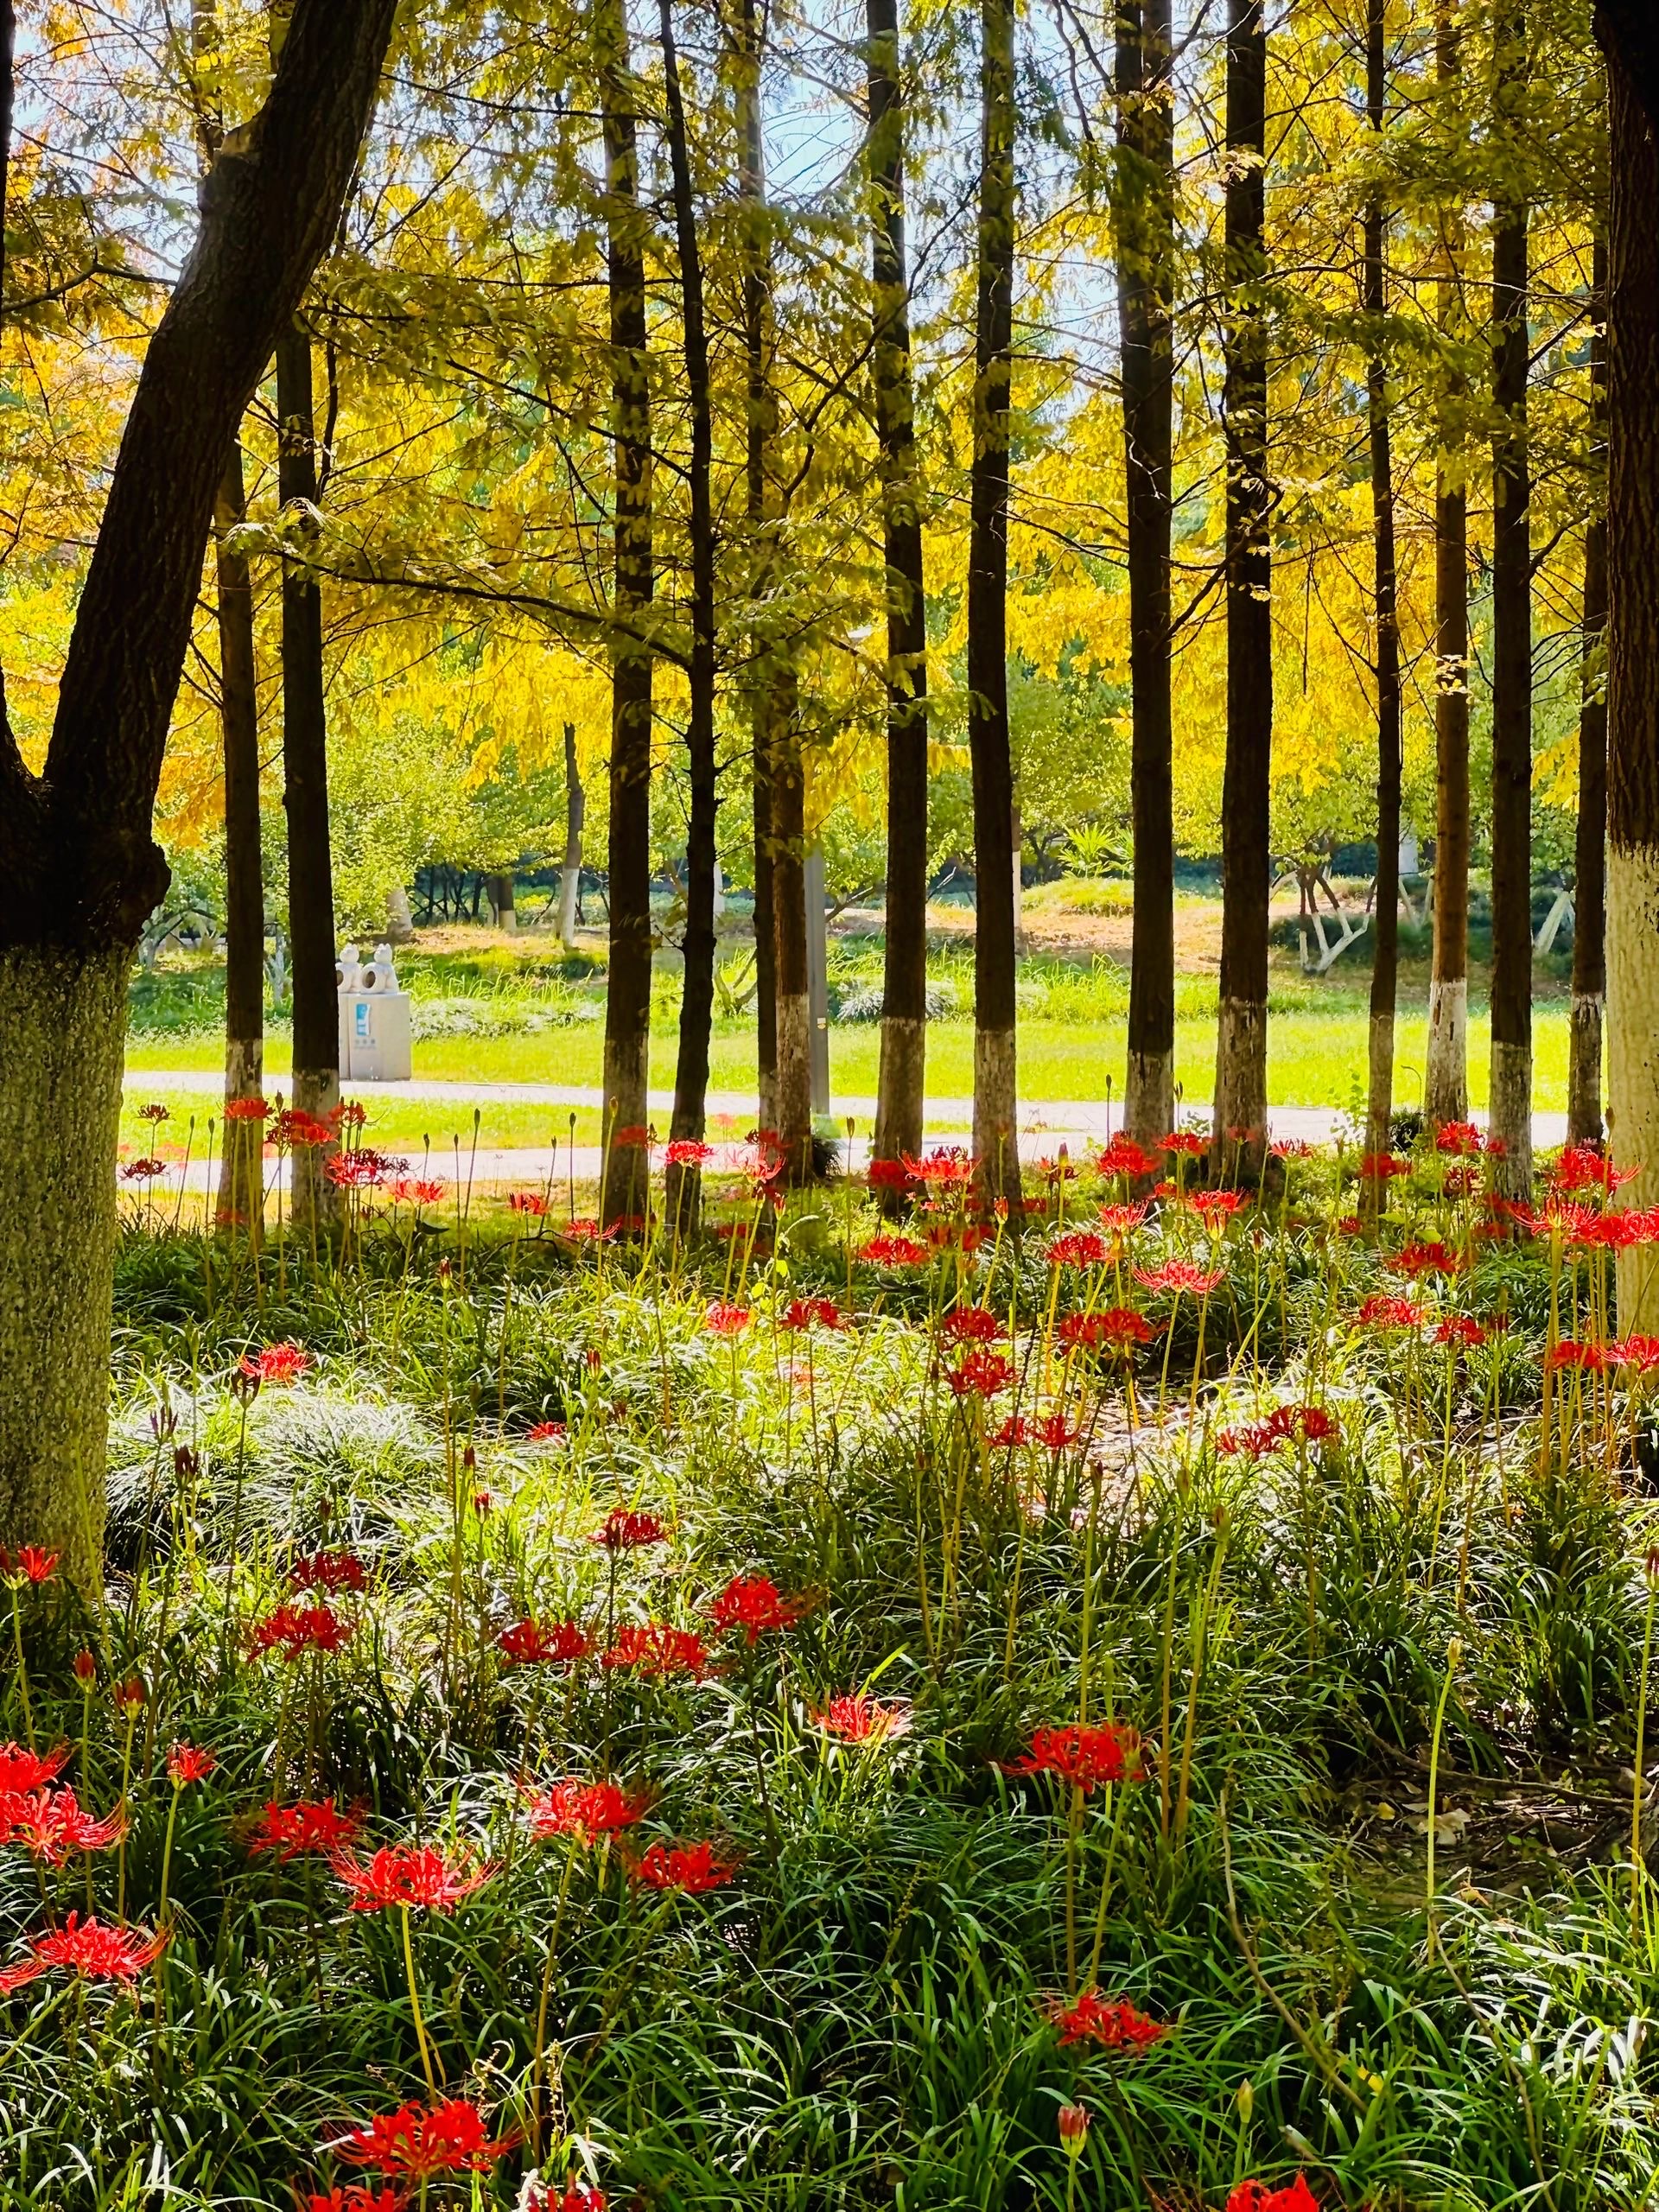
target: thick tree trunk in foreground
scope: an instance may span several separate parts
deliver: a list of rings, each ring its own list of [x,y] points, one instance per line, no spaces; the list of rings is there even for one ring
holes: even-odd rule
[[[1015,919],[1012,891],[1014,800],[1007,688],[1006,639],[1012,322],[1014,230],[1013,0],[982,0],[982,131],[970,527],[967,594],[967,668],[976,870],[974,1147],[985,1198],[1019,1204],[1021,1192],[1017,1128]]]
[[[1531,789],[1532,638],[1529,449],[1527,416],[1529,253],[1528,211],[1523,201],[1499,204],[1493,234],[1493,480],[1492,950],[1490,1131],[1505,1147],[1494,1177],[1498,1187],[1514,1198],[1531,1194],[1532,988],[1530,792]],[[1520,155],[1511,118],[1524,86],[1524,22],[1512,8],[1494,29],[1500,48],[1497,87],[1500,127],[1508,125],[1510,160]]]
[[[166,865],[151,834],[154,800],[225,459],[272,349],[334,229],[371,111],[391,27],[395,0],[297,0],[265,107],[205,179],[200,233],[145,354],[76,611],[43,777],[30,773],[8,728],[0,728],[0,1542],[34,1542],[62,1552],[67,1573],[90,1597],[99,1583],[118,1129],[128,966],[146,916],[167,887]]]
[[[1262,0],[1230,0],[1227,76],[1227,136],[1230,160],[1225,205],[1227,283],[1224,413],[1227,454],[1227,735],[1223,804],[1224,906],[1213,1153],[1218,1167],[1249,1179],[1256,1174],[1266,1142],[1266,1076],[1273,679],[1268,425],[1264,170],[1267,45]]]
[[[1386,1152],[1392,1112],[1398,959],[1399,871],[1402,775],[1402,693],[1391,426],[1382,329],[1387,306],[1386,270],[1387,218],[1381,200],[1372,200],[1364,216],[1364,310],[1371,328],[1366,371],[1371,474],[1378,747],[1377,793],[1377,862],[1374,914],[1374,960],[1370,1005],[1367,1151]],[[1387,124],[1385,0],[1367,0],[1368,122],[1372,131],[1381,133]]]
[[[484,880],[486,894],[494,915],[497,926],[508,932],[517,932],[517,920],[514,880],[511,872],[494,870],[487,873]]]
[[[580,904],[580,882],[582,863],[586,799],[577,754],[575,724],[567,721],[563,728],[566,792],[566,836],[560,884],[559,934],[562,945],[567,950],[574,950]]]
[[[767,689],[772,719],[773,880],[777,1001],[777,1132],[790,1181],[799,1185],[810,1181],[812,1174],[810,1052],[805,889],[804,780],[798,721],[798,684],[792,666],[781,667]]]
[[[691,632],[687,740],[690,789],[683,991],[671,1135],[674,1140],[701,1140],[704,1134],[714,995],[717,806],[715,700],[716,671],[715,561],[711,486],[712,415],[702,261],[671,0],[661,0],[660,14],[677,252],[680,266],[685,372],[691,429],[688,473]],[[700,1192],[700,1172],[693,1166],[669,1169],[667,1204],[670,1217],[683,1229],[696,1222]]]
[[[1470,841],[1469,767],[1469,652],[1465,389],[1460,373],[1447,372],[1441,399],[1435,518],[1437,810],[1433,938],[1424,1111],[1432,1129],[1466,1117],[1467,918]],[[1457,260],[1461,243],[1461,219],[1454,209],[1443,217],[1447,270],[1440,283],[1438,314],[1441,332],[1451,337],[1459,328],[1461,310]],[[1436,0],[1437,79],[1441,100],[1450,99],[1458,84],[1460,67],[1456,0]]]
[[[777,974],[774,873],[775,827],[770,718],[759,710],[758,700],[752,715],[752,798],[754,851],[754,910],[759,1125],[765,1129],[777,1127]]]
[[[760,104],[760,33],[753,0],[743,0],[739,14],[736,98],[739,118],[738,188],[742,216],[741,308],[746,378],[746,511],[749,594],[753,612],[747,704],[751,733],[759,1128],[774,1132],[779,1126],[778,1071],[779,1050],[776,772],[774,749],[777,720],[769,684],[767,641],[760,613],[772,582],[776,536],[768,527],[767,448],[775,421],[775,401],[766,367],[771,290],[771,252],[764,202],[764,152]]]
[[[1611,185],[1608,283],[1608,885],[1609,1142],[1618,1161],[1638,1171],[1625,1203],[1644,1208],[1659,1202],[1659,690],[1653,678],[1659,664],[1659,148],[1629,82],[1617,66],[1610,67]],[[1620,1332],[1659,1332],[1659,1273],[1651,1249],[1637,1246],[1618,1258],[1618,1320]]]
[[[1126,483],[1130,642],[1134,903],[1124,1128],[1146,1147],[1154,1147],[1173,1120],[1174,981],[1172,729],[1172,437],[1173,375],[1171,315],[1173,254],[1173,120],[1170,0],[1122,0],[1118,13],[1116,66],[1119,162],[1115,202]]]
[[[327,726],[321,591],[316,582],[285,563],[282,588],[283,735],[289,861],[289,918],[292,966],[292,1107],[325,1121],[340,1103],[338,980],[327,781]],[[292,323],[276,342],[279,496],[285,509],[296,501],[315,509],[318,498],[311,345],[304,328]],[[339,1192],[326,1172],[337,1147],[306,1145],[291,1152],[291,1216],[297,1228],[317,1230],[337,1217]]]
[[[257,1099],[263,1095],[263,1049],[264,911],[260,810],[260,766],[252,589],[247,558],[226,543],[227,533],[244,518],[245,496],[240,442],[232,445],[214,508],[224,772],[226,902],[226,1103]],[[264,1201],[263,1122],[226,1116],[222,1129],[218,1214],[230,1225],[245,1225],[256,1238],[261,1228]]]
[[[651,754],[653,713],[653,658],[645,635],[654,590],[652,433],[644,250],[647,221],[639,207],[635,115],[626,20],[621,0],[601,0],[595,12],[594,46],[601,100],[607,189],[606,198],[614,497],[613,563],[612,714],[607,853],[608,960],[603,1075],[607,1134],[644,1127],[647,1120],[652,935],[650,906]],[[648,1155],[632,1145],[609,1153],[603,1205],[607,1223],[645,1214],[649,1197]]]
[[[1574,934],[1569,1045],[1567,1138],[1570,1144],[1599,1143],[1603,1136],[1602,1094],[1603,1021],[1605,986],[1605,853],[1607,785],[1607,732],[1604,652],[1607,613],[1607,529],[1605,514],[1606,359],[1605,330],[1607,282],[1605,240],[1597,238],[1594,253],[1592,355],[1592,430],[1603,473],[1597,486],[1597,509],[1586,533],[1582,609],[1583,670],[1578,739],[1579,802],[1575,831]]]
[[[874,385],[887,573],[887,822],[883,1007],[874,1158],[889,1160],[919,1155],[923,1143],[926,1041],[926,898],[928,817],[926,622],[922,518],[915,438],[905,219],[906,119],[900,68],[898,0],[867,0],[874,331]],[[897,1210],[902,1194],[886,1192],[885,1208]]]

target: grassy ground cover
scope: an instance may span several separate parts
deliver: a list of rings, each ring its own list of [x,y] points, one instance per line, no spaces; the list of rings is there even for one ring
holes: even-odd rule
[[[15,1659],[0,1684],[10,1780],[35,1796],[0,1800],[0,2201],[7,2205],[419,2207],[1052,2209],[1632,2208],[1650,2202],[1659,2149],[1648,2029],[1659,1994],[1645,1691],[1654,1611],[1648,1346],[1611,1349],[1605,1244],[1659,1226],[1621,1221],[1593,1161],[1569,1162],[1537,1234],[1493,1236],[1479,1157],[1422,1154],[1370,1227],[1328,1162],[1295,1157],[1266,1190],[1137,1202],[1103,1180],[1050,1190],[1021,1237],[970,1221],[946,1160],[896,1225],[839,1185],[772,1206],[764,1160],[711,1161],[708,1234],[604,1244],[534,1212],[479,1211],[463,1230],[361,1176],[345,1237],[320,1247],[167,1233],[136,1207],[119,1255],[106,1598],[81,1609],[40,1559],[14,1563]]]

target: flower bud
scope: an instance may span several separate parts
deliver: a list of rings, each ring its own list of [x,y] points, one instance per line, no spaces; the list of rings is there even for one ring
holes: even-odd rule
[[[77,1654],[73,1662],[73,1671],[77,1680],[84,1686],[90,1686],[97,1678],[97,1660],[93,1651],[83,1648]]]
[[[1254,2103],[1254,2091],[1253,2083],[1248,2077],[1241,2082],[1236,2094],[1236,2104],[1242,2126],[1249,2126],[1252,2116]]]
[[[1061,2146],[1068,2158],[1075,2159],[1081,2157],[1085,2146],[1090,2124],[1090,2114],[1084,2107],[1073,2106],[1062,2106],[1058,2115],[1058,2135]]]

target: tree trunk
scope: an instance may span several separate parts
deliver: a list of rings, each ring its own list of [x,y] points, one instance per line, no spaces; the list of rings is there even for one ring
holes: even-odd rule
[[[1594,248],[1592,355],[1592,430],[1599,472],[1595,511],[1586,531],[1582,613],[1583,666],[1579,734],[1579,798],[1575,836],[1574,930],[1569,1051],[1567,1140],[1570,1144],[1599,1143],[1603,1135],[1602,1097],[1603,1018],[1605,986],[1605,848],[1607,797],[1607,715],[1605,683],[1605,635],[1607,620],[1607,528],[1605,513],[1606,361],[1605,327],[1607,278],[1605,240],[1598,237]]]
[[[568,721],[563,726],[567,803],[567,830],[560,887],[559,935],[564,949],[574,950],[579,911],[581,873],[583,855],[582,838],[585,817],[585,794],[577,759],[575,724]]]
[[[260,766],[252,590],[247,559],[226,543],[226,534],[243,519],[245,501],[241,447],[233,442],[215,504],[215,542],[224,765],[226,904],[226,1103],[257,1099],[263,1093],[264,902],[260,822]],[[217,1209],[220,1218],[259,1236],[264,1207],[263,1122],[227,1116],[221,1132],[221,1173]]]
[[[34,776],[0,719],[0,1542],[36,1542],[62,1553],[66,1574],[89,1599],[99,1594],[115,1211],[114,1181],[128,968],[143,923],[168,880],[151,831],[155,797],[226,457],[271,351],[335,228],[372,108],[394,16],[394,1],[298,0],[265,105],[233,149],[222,150],[203,185],[200,232],[145,353],[77,606],[43,776]],[[0,10],[0,169],[10,146],[10,9]]]
[[[772,747],[774,840],[773,886],[776,937],[777,1029],[777,1132],[789,1180],[798,1185],[810,1181],[812,1173],[810,1052],[805,889],[804,784],[798,725],[798,685],[793,667],[782,665],[768,690],[774,716]]]
[[[1386,270],[1387,216],[1380,197],[1369,203],[1364,220],[1364,308],[1369,324],[1367,385],[1371,471],[1378,737],[1377,805],[1377,861],[1374,915],[1374,960],[1370,1003],[1369,1084],[1366,1149],[1379,1154],[1387,1151],[1392,1112],[1398,959],[1399,880],[1402,767],[1402,694],[1391,428],[1383,332],[1387,305]],[[1387,108],[1385,0],[1367,0],[1368,122],[1373,133],[1385,129]]]
[[[1492,272],[1493,430],[1492,944],[1490,1131],[1504,1147],[1496,1173],[1497,1186],[1514,1198],[1531,1193],[1531,729],[1532,639],[1529,451],[1527,415],[1529,257],[1528,210],[1524,201],[1506,198],[1495,209]],[[1510,3],[1496,21],[1497,126],[1512,164],[1524,158],[1513,113],[1524,90],[1526,53],[1524,15]]]
[[[1608,834],[1607,885],[1610,1142],[1620,1163],[1638,1171],[1625,1202],[1644,1209],[1659,1201],[1659,149],[1629,79],[1617,64],[1610,67],[1611,183],[1608,282]],[[1659,1274],[1651,1249],[1637,1245],[1618,1258],[1618,1323],[1621,1332],[1659,1333]]]
[[[774,818],[770,716],[761,712],[758,696],[751,704],[753,851],[754,855],[754,919],[759,1122],[761,1128],[777,1128],[777,1064],[778,1041],[776,913],[774,894],[774,849],[777,833]]]
[[[874,1157],[888,1161],[920,1155],[924,1129],[926,1039],[926,893],[928,817],[926,623],[922,513],[915,439],[905,213],[906,118],[900,69],[898,0],[867,0],[867,62],[869,114],[868,160],[872,194],[874,393],[883,518],[887,604],[887,808],[883,1008]],[[902,1193],[886,1189],[883,1206],[891,1212],[902,1205]]]
[[[1467,524],[1465,456],[1466,391],[1459,371],[1443,372],[1435,509],[1436,699],[1437,800],[1433,940],[1424,1109],[1430,1128],[1466,1118],[1467,918],[1470,848]],[[1448,342],[1458,335],[1461,315],[1459,288],[1460,214],[1454,209],[1445,217],[1446,269],[1440,284],[1439,325]],[[1455,0],[1436,0],[1436,79],[1442,102],[1455,98],[1461,68]]]
[[[764,153],[760,100],[760,35],[753,0],[743,0],[737,23],[738,189],[743,219],[741,304],[746,375],[746,489],[749,597],[757,617],[770,587],[774,549],[768,524],[766,448],[776,410],[766,367],[771,257],[764,209]],[[758,620],[753,626],[747,704],[752,741],[755,963],[759,1126],[769,1131],[779,1128],[778,1058],[779,1054],[776,772],[772,752],[777,718],[768,689],[766,640]]]
[[[1226,439],[1227,733],[1223,804],[1223,917],[1214,1140],[1217,1168],[1254,1179],[1265,1147],[1271,753],[1273,696],[1265,278],[1265,116],[1267,43],[1262,0],[1230,0],[1227,69],[1226,308],[1224,421]]]
[[[654,589],[652,454],[645,260],[648,222],[639,205],[634,94],[623,0],[599,0],[594,34],[607,168],[606,211],[611,365],[611,410],[615,490],[613,554],[612,712],[607,848],[608,961],[603,1073],[607,1133],[644,1127],[647,1120],[652,938],[650,898],[651,756],[653,714],[653,662],[647,626]],[[605,1177],[604,1211],[608,1224],[645,1214],[649,1199],[649,1159],[642,1148],[629,1147],[610,1152]]]
[[[338,978],[333,892],[321,593],[317,583],[285,562],[282,588],[283,737],[289,861],[289,913],[292,963],[292,1105],[298,1110],[326,1121],[340,1103]],[[308,333],[292,322],[276,341],[279,497],[285,509],[296,501],[315,510],[318,498],[311,349]],[[337,1217],[339,1192],[326,1172],[336,1146],[299,1146],[291,1154],[291,1219],[301,1231],[322,1228]]]
[[[659,0],[677,252],[680,266],[684,361],[691,429],[688,475],[691,629],[687,739],[690,788],[683,990],[671,1129],[675,1140],[701,1140],[704,1134],[714,993],[717,806],[715,703],[716,667],[715,556],[711,499],[712,429],[709,347],[705,324],[702,270],[671,0]],[[700,1171],[690,1166],[669,1170],[667,1206],[671,1218],[683,1229],[696,1222],[700,1192]]]
[[[1016,1209],[1022,1195],[1018,1147],[1015,1021],[1016,944],[1012,885],[1013,785],[1007,687],[1006,641],[1014,194],[1014,19],[1012,0],[982,0],[982,132],[967,623],[967,673],[976,870],[974,1147],[986,1203],[1005,1198]]]
[[[1131,791],[1134,888],[1124,1128],[1148,1150],[1158,1145],[1173,1122],[1174,975],[1172,731],[1172,439],[1173,371],[1171,321],[1173,262],[1173,116],[1170,0],[1121,0],[1117,20],[1116,76],[1119,156],[1115,207],[1126,483],[1131,694]]]
[[[516,932],[517,922],[514,880],[510,871],[489,871],[483,879],[484,888],[499,928],[509,932]]]

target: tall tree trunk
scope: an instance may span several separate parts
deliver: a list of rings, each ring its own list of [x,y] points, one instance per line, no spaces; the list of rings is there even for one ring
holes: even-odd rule
[[[1013,785],[1007,685],[1006,643],[1014,195],[1014,17],[1012,0],[982,0],[982,132],[967,623],[967,668],[976,874],[974,1147],[986,1202],[1005,1198],[1017,1210],[1021,1194],[1017,1126],[1015,921],[1012,893]]]
[[[1529,449],[1527,414],[1529,259],[1529,214],[1525,201],[1506,197],[1495,208],[1492,274],[1493,431],[1492,962],[1490,1130],[1504,1147],[1497,1173],[1498,1186],[1515,1198],[1531,1192],[1531,729],[1532,641]],[[1497,130],[1511,163],[1522,158],[1515,112],[1526,86],[1525,9],[1511,1],[1494,23]]]
[[[1433,951],[1424,1112],[1431,1128],[1463,1119],[1467,1114],[1467,915],[1470,849],[1469,736],[1469,658],[1465,432],[1466,391],[1461,372],[1450,366],[1443,372],[1435,514],[1436,697],[1437,793]],[[1461,334],[1461,210],[1453,207],[1443,216],[1445,272],[1439,285],[1438,326],[1448,342]],[[1461,74],[1457,0],[1436,0],[1436,72],[1441,101],[1454,99]]]
[[[1266,1141],[1266,1071],[1273,683],[1265,283],[1265,124],[1267,43],[1262,0],[1229,0],[1226,113],[1229,168],[1225,201],[1226,284],[1224,416],[1226,445],[1227,728],[1223,805],[1223,916],[1214,1139],[1217,1167],[1254,1177]]]
[[[1387,213],[1379,196],[1369,203],[1364,219],[1364,308],[1369,325],[1367,386],[1371,473],[1378,748],[1377,789],[1377,860],[1374,915],[1374,958],[1370,1007],[1367,1150],[1386,1152],[1392,1112],[1398,959],[1399,878],[1402,772],[1402,694],[1391,427],[1382,322],[1387,310],[1386,264]],[[1369,128],[1378,135],[1385,129],[1387,107],[1385,0],[1367,0],[1367,96]]]
[[[777,1128],[777,950],[774,887],[775,830],[770,717],[760,711],[758,696],[752,703],[752,792],[754,861],[753,874],[759,1124],[766,1130]]]
[[[773,883],[777,982],[777,1130],[789,1180],[798,1185],[810,1181],[813,1170],[809,994],[805,885],[804,776],[799,728],[798,680],[791,661],[781,661],[767,689],[771,715],[774,845]]]
[[[484,888],[498,927],[508,932],[517,932],[517,920],[514,878],[510,871],[491,870],[483,878]]]
[[[715,554],[711,499],[712,416],[702,264],[678,62],[672,23],[672,0],[659,0],[677,243],[680,270],[685,371],[691,430],[688,474],[691,632],[687,736],[690,789],[683,991],[671,1126],[673,1140],[701,1140],[704,1135],[714,994],[716,876],[716,773],[715,699],[716,667]],[[667,1205],[671,1217],[684,1229],[696,1219],[701,1176],[694,1166],[669,1170]]]
[[[224,766],[226,909],[226,1106],[257,1099],[263,1093],[264,908],[260,814],[260,765],[252,590],[247,558],[227,542],[227,535],[243,518],[245,499],[241,447],[233,442],[215,503],[215,543]],[[222,1219],[245,1224],[251,1237],[260,1234],[264,1205],[263,1123],[227,1113],[223,1129],[218,1211]]]
[[[146,916],[167,888],[167,867],[152,834],[154,801],[226,456],[276,340],[334,230],[371,111],[395,12],[392,0],[341,9],[332,0],[299,0],[264,107],[237,150],[222,150],[204,183],[199,234],[144,354],[69,639],[44,773],[31,773],[6,722],[0,719],[0,1542],[33,1542],[61,1553],[63,1574],[90,1599],[99,1590],[116,1201],[115,1171],[128,969]],[[0,10],[0,202],[11,113],[10,8]]]
[[[559,931],[561,943],[567,950],[575,948],[580,900],[580,882],[583,855],[583,832],[585,819],[585,794],[577,756],[575,724],[567,721],[563,727],[563,747],[566,791],[566,837],[560,885]]]
[[[1616,60],[1610,67],[1611,197],[1608,259],[1608,844],[1607,866],[1609,1121],[1611,1145],[1621,1164],[1638,1171],[1627,1203],[1643,1208],[1659,1202],[1659,148],[1629,78]],[[1651,1249],[1637,1246],[1618,1258],[1618,1321],[1621,1332],[1659,1333],[1659,1274]]]
[[[1116,58],[1119,156],[1115,202],[1122,386],[1127,493],[1127,554],[1129,600],[1134,896],[1124,1128],[1149,1150],[1170,1130],[1173,1117],[1174,988],[1172,659],[1172,492],[1173,216],[1173,103],[1170,0],[1119,0]]]
[[[646,219],[639,205],[635,102],[623,0],[597,0],[593,33],[607,167],[606,213],[614,493],[613,558],[612,711],[607,847],[608,962],[603,1077],[607,1134],[644,1127],[647,1120],[652,931],[650,906],[651,760],[653,712],[653,663],[647,628],[654,589],[652,450],[645,262]],[[605,1177],[604,1211],[608,1224],[645,1214],[649,1200],[649,1158],[632,1145],[611,1152]]]
[[[292,1104],[296,1109],[326,1122],[340,1103],[338,982],[328,799],[321,588],[299,569],[285,562],[282,588],[283,739],[289,859],[289,914],[292,964]],[[276,341],[279,497],[285,509],[296,501],[315,511],[318,499],[311,345],[305,328],[293,321]],[[292,1154],[292,1217],[297,1228],[320,1228],[337,1217],[339,1192],[327,1174],[334,1146],[297,1146]]]
[[[1594,512],[1586,531],[1582,608],[1582,671],[1578,752],[1579,798],[1575,836],[1574,929],[1569,1050],[1567,1140],[1570,1144],[1599,1143],[1603,1135],[1602,1099],[1603,1014],[1605,988],[1605,848],[1607,800],[1607,722],[1605,659],[1608,582],[1605,461],[1607,366],[1605,334],[1607,280],[1605,240],[1599,235],[1592,251],[1592,424],[1598,467]]]
[[[871,193],[874,397],[883,518],[887,607],[887,807],[883,1009],[874,1157],[888,1161],[920,1154],[924,1128],[926,1036],[926,898],[928,818],[926,626],[923,531],[914,422],[905,217],[906,118],[900,63],[898,0],[867,0],[867,67],[870,130],[867,154]],[[903,1194],[889,1190],[882,1194],[887,1211],[897,1210]]]
[[[739,118],[738,184],[743,220],[741,302],[746,378],[746,481],[749,596],[757,615],[769,589],[773,550],[768,529],[767,448],[775,411],[766,366],[771,257],[763,201],[764,158],[760,104],[760,41],[753,0],[741,0],[735,32]],[[774,734],[776,719],[768,694],[763,629],[757,621],[753,628],[747,706],[751,729],[759,1125],[770,1132],[779,1127],[778,1072],[779,1029]]]

